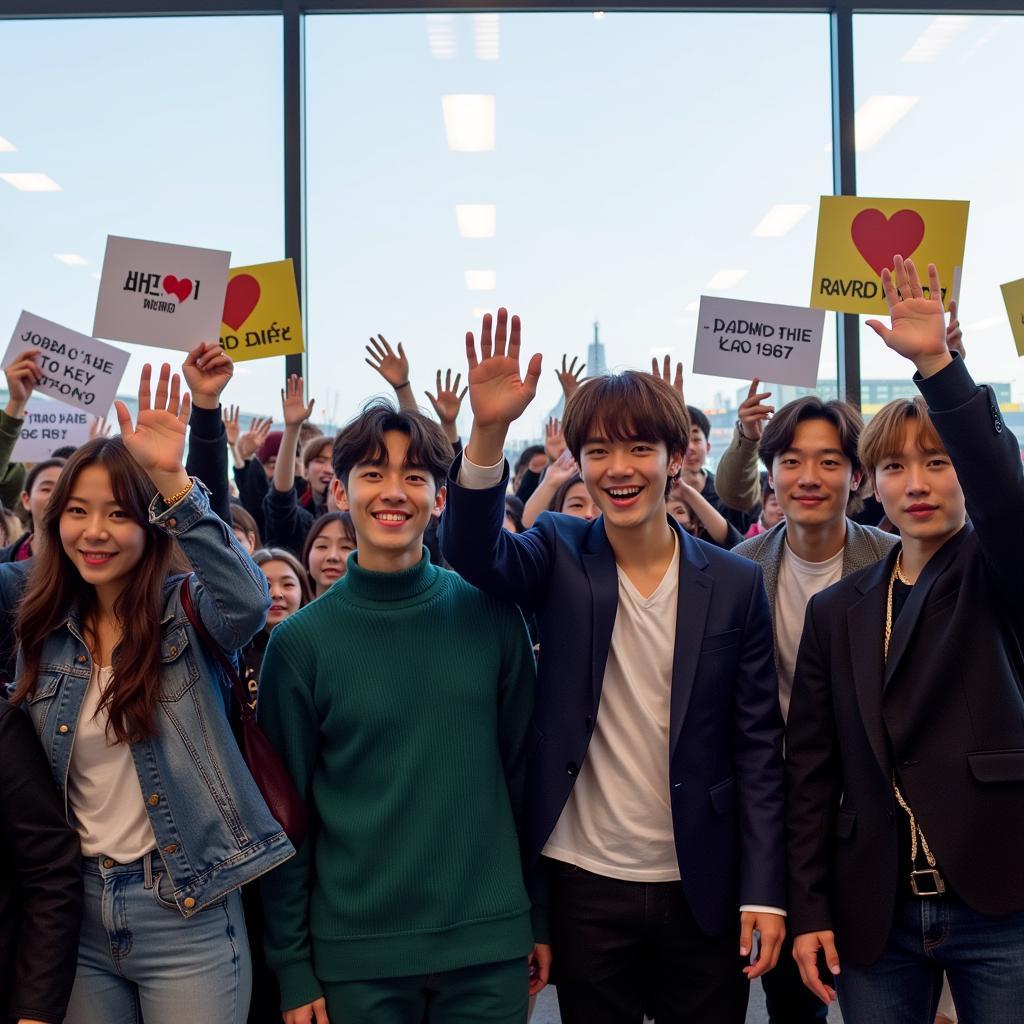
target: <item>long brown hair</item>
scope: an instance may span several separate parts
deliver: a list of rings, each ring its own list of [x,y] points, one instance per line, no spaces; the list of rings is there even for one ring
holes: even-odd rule
[[[121,638],[111,656],[112,676],[100,705],[108,711],[110,727],[118,741],[131,743],[155,733],[153,715],[160,689],[160,624],[164,603],[164,585],[168,574],[190,569],[173,536],[149,523],[148,508],[157,490],[119,438],[96,438],[77,449],[68,460],[51,495],[39,527],[42,543],[34,546],[35,555],[17,617],[16,629],[23,659],[23,668],[13,699],[17,703],[33,695],[45,643],[50,634],[62,626],[74,608],[84,626],[86,643],[94,640],[92,624],[98,609],[94,587],[84,581],[64,550],[60,535],[60,521],[80,471],[95,464],[108,471],[113,496],[127,516],[147,532],[142,558],[112,608],[121,629]]]

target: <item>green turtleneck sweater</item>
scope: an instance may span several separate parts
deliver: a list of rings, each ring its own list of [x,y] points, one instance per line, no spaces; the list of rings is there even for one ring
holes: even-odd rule
[[[320,983],[432,973],[526,956],[534,945],[515,822],[522,805],[526,744],[535,683],[533,656],[523,619],[514,607],[488,597],[451,572],[432,565],[425,549],[421,563],[399,573],[368,573],[350,556],[347,574],[324,595],[275,627],[262,663],[258,717],[268,737],[283,758],[310,811],[310,835],[293,858],[264,878],[267,959],[280,981],[283,1009],[305,1004],[323,994]]]

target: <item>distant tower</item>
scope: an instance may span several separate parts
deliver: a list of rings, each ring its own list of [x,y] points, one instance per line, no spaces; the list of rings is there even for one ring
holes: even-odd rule
[[[593,325],[594,331],[593,341],[588,347],[586,363],[587,368],[586,376],[593,377],[607,375],[608,371],[606,363],[604,346],[599,337],[599,322],[595,321]]]

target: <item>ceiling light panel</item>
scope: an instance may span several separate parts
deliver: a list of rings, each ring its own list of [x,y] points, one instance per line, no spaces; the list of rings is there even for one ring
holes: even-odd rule
[[[474,47],[476,59],[484,61],[498,60],[500,55],[500,13],[482,13],[473,15],[474,31]]]
[[[495,96],[488,94],[451,94],[442,97],[443,115],[448,148],[453,152],[486,152],[495,149]]]
[[[902,95],[876,95],[868,98],[856,113],[855,122],[856,152],[865,152],[877,145],[882,139],[919,101],[920,96]]]
[[[966,16],[939,16],[934,18],[926,29],[903,55],[902,61],[910,63],[922,63],[935,61],[956,37],[966,30],[973,18]]]
[[[787,234],[811,208],[806,204],[775,204],[767,213],[753,230],[753,237],[781,237]]]
[[[73,253],[63,253],[61,254],[55,254],[55,259],[69,266],[89,266],[88,261],[84,259],[81,255]]]
[[[427,31],[428,43],[432,56],[439,60],[449,60],[454,58],[457,53],[455,22],[454,16],[449,14],[427,14],[425,18]]]
[[[43,192],[60,191],[61,187],[51,178],[43,172],[13,172],[11,173],[0,173],[0,178],[18,190],[30,192]]]
[[[709,289],[714,289],[723,290],[735,287],[747,274],[749,270],[743,269],[721,269],[713,275],[705,287]]]
[[[496,289],[496,271],[492,270],[466,270],[464,273],[466,289],[476,291],[489,291]]]
[[[463,238],[474,239],[493,238],[496,233],[496,206],[492,204],[457,204],[455,208],[457,224],[459,233]]]

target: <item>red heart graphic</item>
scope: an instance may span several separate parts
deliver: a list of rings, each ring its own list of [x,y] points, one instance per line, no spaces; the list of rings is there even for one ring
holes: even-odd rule
[[[260,284],[256,278],[247,274],[242,274],[233,278],[227,285],[222,321],[234,330],[238,330],[247,319],[259,301],[261,294]]]
[[[189,279],[179,279],[172,275],[166,275],[163,280],[163,287],[166,294],[173,295],[177,298],[179,303],[184,302],[189,297],[192,292],[192,281]]]
[[[894,253],[909,258],[921,243],[925,232],[925,221],[916,211],[909,209],[900,210],[887,219],[879,209],[870,208],[861,211],[853,220],[851,227],[851,237],[857,249],[877,276],[883,268],[891,269]]]

